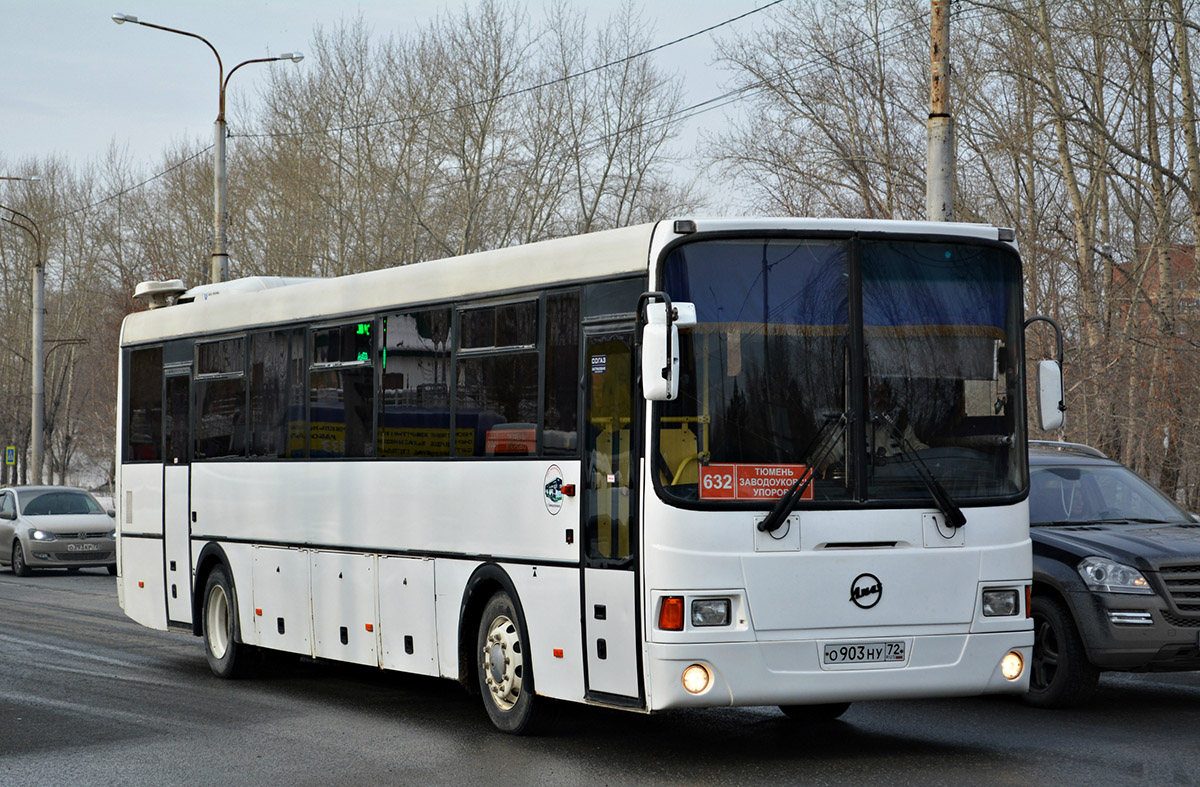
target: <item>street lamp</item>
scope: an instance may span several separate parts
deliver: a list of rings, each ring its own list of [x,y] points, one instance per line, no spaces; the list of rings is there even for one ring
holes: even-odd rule
[[[217,283],[228,280],[228,267],[226,217],[226,145],[225,99],[227,84],[235,71],[247,64],[288,60],[299,63],[303,58],[303,53],[289,52],[276,56],[246,60],[233,67],[226,76],[221,58],[215,47],[206,39],[199,35],[185,31],[142,21],[132,15],[117,13],[110,18],[117,24],[132,23],[197,39],[207,45],[217,59],[219,72],[219,107],[214,129],[214,244],[211,263],[210,282]]]
[[[30,462],[33,468],[32,483],[41,483],[43,445],[44,417],[43,341],[44,331],[44,271],[42,253],[42,241],[40,229],[35,221],[27,215],[10,207],[0,205],[0,209],[8,211],[11,215],[0,219],[21,229],[31,236],[35,245],[35,262],[32,279],[32,309],[31,320],[32,326],[31,371],[32,383],[31,396],[32,400],[31,415]],[[40,177],[32,176],[23,178],[3,176],[2,180],[16,180],[39,181]],[[18,217],[28,224],[17,221]]]

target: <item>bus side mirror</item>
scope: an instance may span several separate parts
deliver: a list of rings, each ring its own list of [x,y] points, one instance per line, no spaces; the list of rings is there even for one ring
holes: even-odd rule
[[[668,313],[668,304],[660,302],[646,304],[646,323],[643,328],[641,346],[643,395],[649,401],[673,401],[678,397],[679,383],[679,327],[689,327],[696,324],[696,315],[694,303],[673,303]]]
[[[1038,363],[1037,372],[1038,412],[1041,430],[1053,431],[1063,428],[1065,411],[1062,371],[1057,361],[1045,360]]]

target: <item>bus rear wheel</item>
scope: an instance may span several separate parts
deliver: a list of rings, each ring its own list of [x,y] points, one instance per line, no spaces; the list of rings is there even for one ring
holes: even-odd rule
[[[850,702],[835,703],[808,705],[779,705],[780,710],[791,720],[804,723],[818,723],[832,721],[843,715],[850,706]]]
[[[532,670],[526,656],[527,637],[521,626],[514,603],[506,592],[498,592],[490,598],[481,616],[477,639],[476,659],[476,671],[483,703],[491,721],[500,731],[512,734],[527,734],[533,731],[532,724],[536,702],[532,686]]]
[[[205,586],[202,616],[202,631],[208,663],[213,673],[222,678],[233,678],[246,677],[252,674],[258,662],[254,648],[236,640],[236,608],[234,604],[233,584],[224,566],[217,566],[210,574]]]

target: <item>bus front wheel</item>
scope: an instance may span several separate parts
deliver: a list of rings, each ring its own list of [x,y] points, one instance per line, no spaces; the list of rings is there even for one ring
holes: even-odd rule
[[[520,735],[533,731],[531,724],[536,703],[532,687],[532,672],[527,657],[526,647],[527,637],[521,627],[514,603],[506,592],[497,592],[488,602],[481,616],[476,649],[478,682],[484,705],[493,724],[503,732]]]
[[[208,663],[213,673],[222,678],[248,677],[256,664],[254,648],[237,641],[235,631],[236,609],[234,603],[233,584],[224,566],[218,566],[210,573],[205,586],[202,619],[202,631]]]

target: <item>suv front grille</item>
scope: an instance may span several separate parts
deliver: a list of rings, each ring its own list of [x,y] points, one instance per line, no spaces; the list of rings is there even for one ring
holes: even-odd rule
[[[1200,615],[1200,565],[1180,565],[1176,566],[1160,566],[1159,572],[1171,600],[1177,611],[1186,615]],[[1200,625],[1200,620],[1186,624],[1192,626]]]

